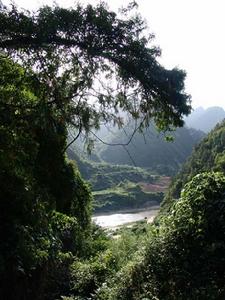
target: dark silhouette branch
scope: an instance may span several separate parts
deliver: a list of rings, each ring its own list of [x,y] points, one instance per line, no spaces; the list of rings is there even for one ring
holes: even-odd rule
[[[140,129],[144,122],[146,117],[145,116],[141,122],[140,122],[139,126],[136,127],[132,133],[129,139],[126,143],[109,143],[103,140],[92,131],[90,131],[99,141],[106,145],[111,146],[125,146],[129,145],[137,131]]]
[[[66,145],[67,146],[63,149],[62,153],[65,153],[66,150],[78,139],[82,131],[82,124],[80,120],[79,125],[79,127],[77,135],[74,137],[70,143]]]
[[[135,162],[130,153],[126,147],[127,146],[123,146],[124,149],[127,153],[131,161],[136,168],[137,166]]]

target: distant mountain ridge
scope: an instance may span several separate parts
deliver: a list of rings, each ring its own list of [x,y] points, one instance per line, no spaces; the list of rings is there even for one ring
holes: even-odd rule
[[[159,132],[155,129],[154,125],[150,125],[143,134],[141,133],[136,133],[130,143],[126,147],[120,146],[108,146],[102,149],[99,155],[101,159],[109,163],[116,164],[122,164],[133,165],[134,163],[139,167],[149,168],[154,172],[164,175],[173,175],[178,171],[180,167],[191,153],[194,146],[203,138],[204,134],[203,132],[190,128],[183,127],[178,129],[170,134],[174,137],[174,142],[169,142],[165,141],[165,135]],[[110,143],[114,144],[118,143],[125,144],[133,132],[133,128],[129,125],[123,130],[119,130],[111,139]]]
[[[225,110],[221,107],[215,106],[204,109],[203,107],[199,107],[192,112],[185,120],[185,122],[188,127],[203,131],[203,132],[207,133],[211,130],[220,122],[224,119],[225,119]]]

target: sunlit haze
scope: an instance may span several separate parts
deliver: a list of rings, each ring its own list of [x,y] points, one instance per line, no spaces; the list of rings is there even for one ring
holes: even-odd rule
[[[159,61],[167,68],[178,67],[187,71],[186,87],[186,91],[192,95],[192,107],[202,106],[206,108],[210,106],[221,106],[225,108],[224,80],[225,60],[224,56],[225,54],[225,17],[224,19],[225,3],[223,0],[160,0],[140,0],[136,2],[140,5],[138,10],[147,21],[150,31],[156,35],[155,44],[160,46],[162,50],[162,55]],[[24,0],[16,0],[13,2],[23,8],[30,9],[35,9],[45,4],[52,5],[53,1],[43,0],[36,1]],[[115,10],[119,7],[124,6],[131,1],[112,0],[108,2],[110,7]],[[57,4],[68,7],[73,5],[74,1],[57,0]],[[80,3],[98,3],[98,1],[79,0]],[[8,4],[11,2],[2,0],[3,4]]]

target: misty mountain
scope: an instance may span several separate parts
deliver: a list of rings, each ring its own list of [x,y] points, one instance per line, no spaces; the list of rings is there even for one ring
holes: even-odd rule
[[[185,122],[188,127],[194,128],[198,130],[201,130],[207,133],[216,126],[216,124],[222,121],[225,117],[225,113],[224,109],[220,107],[214,106],[215,107],[210,107],[206,109],[200,107],[196,109],[186,118]]]
[[[116,164],[121,164],[134,165],[141,167],[148,168],[157,173],[169,175],[175,174],[186,159],[191,153],[194,146],[203,138],[204,134],[203,132],[190,128],[182,127],[171,133],[175,141],[169,142],[165,140],[165,134],[159,133],[152,124],[151,126],[142,133],[136,133],[130,143],[126,146],[106,146],[100,153],[101,159],[109,163]],[[118,143],[122,144],[126,144],[134,129],[128,125],[124,130],[118,130],[116,134],[111,137],[110,143],[114,144]]]

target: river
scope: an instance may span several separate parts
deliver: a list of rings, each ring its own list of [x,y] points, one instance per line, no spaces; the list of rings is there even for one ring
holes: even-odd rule
[[[155,207],[148,208],[148,209],[129,212],[109,213],[101,215],[97,215],[92,218],[93,221],[100,226],[106,228],[111,228],[115,227],[129,223],[139,221],[147,218],[148,222],[152,222],[154,218],[157,214],[159,209],[159,206],[153,206]]]

